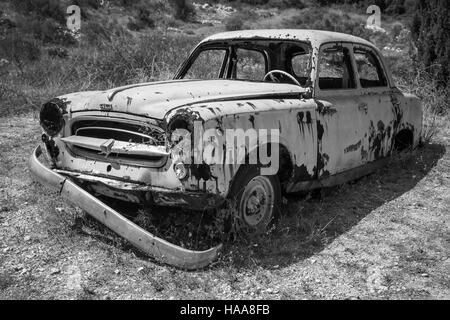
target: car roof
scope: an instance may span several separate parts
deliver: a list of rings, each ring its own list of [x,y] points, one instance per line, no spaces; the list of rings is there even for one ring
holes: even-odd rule
[[[228,40],[248,39],[249,40],[253,39],[255,40],[259,38],[266,39],[291,40],[304,41],[309,42],[314,46],[319,46],[324,43],[331,42],[347,42],[363,44],[371,47],[375,47],[372,43],[362,38],[342,33],[320,30],[298,29],[261,29],[257,30],[244,30],[225,32],[212,35],[203,40],[202,43],[211,41]]]

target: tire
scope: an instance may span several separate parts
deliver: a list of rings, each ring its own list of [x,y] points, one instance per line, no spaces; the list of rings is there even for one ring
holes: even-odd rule
[[[237,217],[245,234],[250,236],[255,235],[260,235],[266,233],[273,222],[277,218],[279,214],[282,202],[281,197],[281,188],[279,180],[276,175],[266,176],[260,174],[260,167],[256,165],[242,165],[237,174],[232,184],[228,198],[235,210],[233,211]]]
[[[413,134],[411,131],[407,130],[402,130],[395,136],[394,143],[394,150],[398,152],[402,152],[407,151],[411,149],[413,144]]]

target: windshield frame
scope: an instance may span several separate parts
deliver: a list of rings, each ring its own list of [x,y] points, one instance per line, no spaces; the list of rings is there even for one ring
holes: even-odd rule
[[[262,80],[238,79],[232,78],[232,70],[229,69],[231,55],[233,51],[239,48],[250,50],[254,50],[263,53],[265,61],[265,73],[275,69],[272,66],[280,61],[271,61],[271,55],[267,50],[269,47],[270,43],[282,43],[286,45],[290,44],[293,45],[300,46],[310,53],[310,60],[308,73],[310,79],[312,78],[313,50],[310,42],[298,40],[282,40],[267,38],[258,38],[256,39],[245,39],[223,40],[217,40],[205,42],[202,42],[193,49],[187,58],[179,68],[173,79],[184,79],[190,68],[194,63],[197,58],[202,51],[214,49],[226,50],[226,56],[220,71],[220,78],[206,80],[229,80],[255,82],[265,82]],[[262,45],[263,42],[267,42],[267,45]],[[291,73],[283,68],[281,70]],[[283,49],[283,55],[285,52]]]

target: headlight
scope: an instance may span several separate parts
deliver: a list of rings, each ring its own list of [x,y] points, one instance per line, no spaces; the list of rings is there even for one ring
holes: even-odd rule
[[[188,176],[188,170],[184,163],[182,162],[178,162],[174,164],[174,170],[176,175],[179,180],[183,180],[187,178]]]
[[[46,133],[51,137],[55,136],[63,129],[64,125],[64,121],[63,114],[66,112],[63,110],[64,104],[60,99],[53,99],[42,106],[40,113],[40,124]]]

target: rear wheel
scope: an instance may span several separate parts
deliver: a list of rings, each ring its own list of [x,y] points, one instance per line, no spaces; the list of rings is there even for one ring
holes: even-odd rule
[[[395,136],[394,145],[394,150],[399,152],[406,151],[410,150],[412,148],[413,144],[413,133],[409,130],[402,130]]]
[[[255,165],[243,165],[237,174],[231,188],[229,197],[233,206],[236,207],[234,211],[237,216],[238,220],[244,228],[240,228],[248,235],[256,235],[266,233],[274,219],[278,215],[281,203],[281,189],[278,177],[274,175],[269,176],[260,174],[260,167]]]

